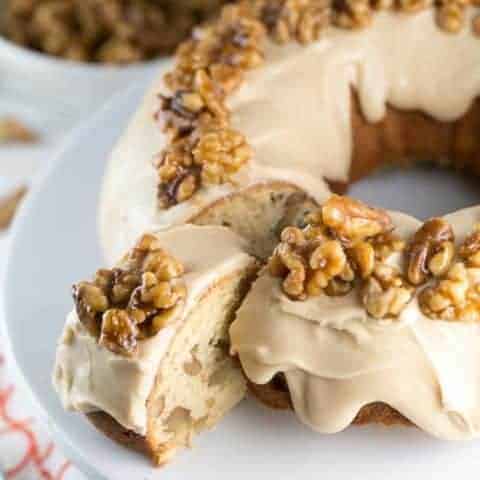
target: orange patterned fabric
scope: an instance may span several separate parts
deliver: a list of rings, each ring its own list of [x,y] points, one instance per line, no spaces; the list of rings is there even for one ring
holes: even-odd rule
[[[0,353],[0,469],[6,480],[84,480],[83,476],[66,460],[50,439],[45,429],[32,411],[14,377],[9,373],[4,356]],[[0,340],[0,352],[2,351],[2,345]]]

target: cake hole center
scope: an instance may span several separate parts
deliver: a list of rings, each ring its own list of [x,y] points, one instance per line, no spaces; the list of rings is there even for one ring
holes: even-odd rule
[[[480,179],[466,173],[431,165],[422,164],[407,168],[397,167],[390,167],[383,169],[356,183],[350,188],[348,195],[361,200],[371,205],[388,209],[401,211],[414,216],[421,220],[425,220],[433,216],[440,216],[464,208],[480,204]]]

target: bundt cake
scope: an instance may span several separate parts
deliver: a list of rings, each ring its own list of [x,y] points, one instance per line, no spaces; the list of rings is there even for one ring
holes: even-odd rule
[[[171,459],[177,449],[190,444],[192,436],[197,432],[215,425],[224,414],[244,397],[245,381],[236,361],[228,354],[228,327],[257,270],[257,262],[245,252],[245,242],[225,227],[185,225],[156,233],[143,235],[134,247],[114,268],[98,270],[93,281],[77,283],[74,287],[75,308],[69,315],[58,346],[54,374],[54,385],[66,408],[86,413],[89,419],[101,430],[116,440],[151,456],[158,465]]]
[[[247,0],[225,7],[218,21],[199,29],[178,50],[172,67],[152,88],[112,155],[106,172],[99,208],[99,230],[106,261],[110,266],[145,232],[150,232],[115,269],[98,272],[94,281],[78,284],[74,290],[75,305],[58,350],[55,384],[66,406],[86,412],[97,426],[121,442],[148,451],[159,464],[165,462],[178,446],[186,445],[193,431],[212,424],[244,395],[245,382],[254,396],[273,408],[294,408],[301,420],[321,432],[337,432],[352,423],[413,424],[439,438],[471,438],[480,435],[478,365],[480,322],[480,252],[479,208],[473,208],[423,223],[407,215],[375,209],[336,194],[381,166],[423,160],[480,172],[480,11],[478,1],[385,0]],[[99,355],[92,372],[121,379],[122,390],[113,403],[85,379],[86,351]],[[174,277],[151,264],[146,243],[173,256]],[[138,377],[138,361],[152,354],[154,368]],[[155,306],[155,293],[166,289],[176,302]],[[192,261],[207,255],[216,274],[204,275],[204,267]],[[201,383],[223,364],[219,381]],[[268,261],[248,293],[259,262]],[[216,314],[207,321],[202,302]]]

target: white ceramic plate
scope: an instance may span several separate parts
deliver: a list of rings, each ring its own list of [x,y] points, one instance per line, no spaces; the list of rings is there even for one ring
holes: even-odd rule
[[[64,412],[51,386],[50,378],[56,342],[66,314],[71,308],[70,285],[80,279],[88,278],[101,263],[96,237],[96,209],[100,181],[108,153],[143,95],[144,85],[140,85],[119,97],[72,137],[26,203],[16,223],[6,283],[6,329],[16,361],[35,402],[49,422],[58,442],[91,480],[188,479],[226,478],[233,480],[256,478],[281,480],[302,479],[426,479],[470,478],[480,470],[480,442],[464,443],[446,443],[429,438],[415,429],[370,427],[353,428],[334,436],[317,435],[300,425],[291,414],[270,411],[249,400],[233,411],[215,431],[203,434],[197,439],[193,450],[184,452],[169,466],[162,470],[153,470],[146,459],[111,442],[100,434],[80,415]],[[378,175],[354,188],[357,195],[391,207],[404,208],[424,215],[443,212],[480,201],[480,196],[463,180],[422,168],[401,176],[398,172]]]

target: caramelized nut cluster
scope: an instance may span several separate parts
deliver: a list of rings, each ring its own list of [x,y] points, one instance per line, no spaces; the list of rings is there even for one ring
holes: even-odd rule
[[[330,0],[245,0],[223,7],[219,20],[194,31],[192,38],[181,44],[177,51],[175,68],[165,76],[165,83],[170,91],[170,95],[160,95],[160,105],[156,116],[164,132],[168,133],[168,145],[153,161],[158,173],[158,196],[160,208],[168,208],[188,200],[203,186],[227,183],[252,157],[253,153],[244,136],[232,128],[227,103],[228,96],[242,84],[246,72],[261,65],[264,60],[265,41],[268,35],[274,41],[281,44],[291,41],[307,44],[318,39],[324,30],[331,25],[349,29],[366,27],[370,24],[374,10],[395,9],[405,12],[417,12],[433,5],[432,0],[342,0],[334,2]],[[460,11],[464,17],[466,7],[477,0],[437,0],[439,25],[448,31],[458,31],[461,25],[451,17]],[[479,21],[475,21],[472,29],[477,29]]]
[[[203,185],[221,184],[230,181],[232,176],[250,160],[252,151],[244,136],[230,127],[229,114],[225,97],[240,85],[244,72],[261,64],[263,59],[262,47],[265,34],[264,26],[251,14],[245,5],[224,7],[219,21],[197,32],[190,41],[186,42],[178,49],[176,68],[166,75],[166,84],[173,93],[169,96],[161,96],[161,105],[157,116],[165,132],[169,135],[170,143],[155,161],[159,180],[158,198],[160,207],[167,208],[190,198]]]
[[[302,44],[307,44],[319,38],[321,32],[331,24],[332,16],[332,3],[327,0],[261,0],[253,3],[258,17],[267,28],[273,40],[280,44],[295,40]]]
[[[148,234],[142,237],[134,248],[116,268],[99,270],[92,282],[81,282],[73,286],[73,295],[77,314],[81,322],[94,337],[98,339],[99,344],[118,354],[129,356],[136,354],[139,341],[153,336],[172,321],[176,308],[186,296],[186,290],[181,278],[184,272],[184,266],[161,248],[155,236]]]
[[[179,42],[186,38],[195,24],[213,15],[226,0],[165,0],[161,2],[152,0],[7,0],[5,8],[5,34],[13,41],[21,45],[53,55],[74,60],[113,63],[127,63],[140,61],[171,53]]]
[[[480,322],[480,226],[476,226],[472,234],[467,237],[456,253],[454,246],[452,252],[444,255],[449,259],[441,262],[442,268],[433,285],[427,287],[420,293],[419,300],[420,306],[425,315],[431,318],[440,319],[448,321]]]
[[[410,282],[414,285],[419,285],[425,282],[429,276],[433,276],[437,277],[445,273],[453,258],[454,252],[454,235],[451,226],[444,220],[440,218],[432,218],[423,224],[421,228],[415,233],[409,246],[407,254],[408,258],[408,268],[407,275]]]
[[[307,226],[302,229],[291,226],[284,229],[281,235],[281,241],[275,250],[269,262],[269,271],[273,276],[283,278],[282,286],[285,293],[294,300],[303,300],[310,296],[316,296],[324,293],[329,296],[338,296],[347,294],[354,286],[356,282],[362,284],[362,300],[368,312],[376,318],[396,317],[412,298],[413,290],[399,272],[385,263],[389,256],[404,249],[404,243],[392,233],[393,227],[392,221],[386,212],[368,207],[362,203],[346,197],[332,196],[319,210],[307,217]]]
[[[389,318],[398,316],[412,299],[414,294],[414,287],[409,284],[404,277],[399,269],[383,263],[379,263],[375,268],[371,276],[367,278],[364,284],[362,294],[362,301],[368,313],[375,318]]]

